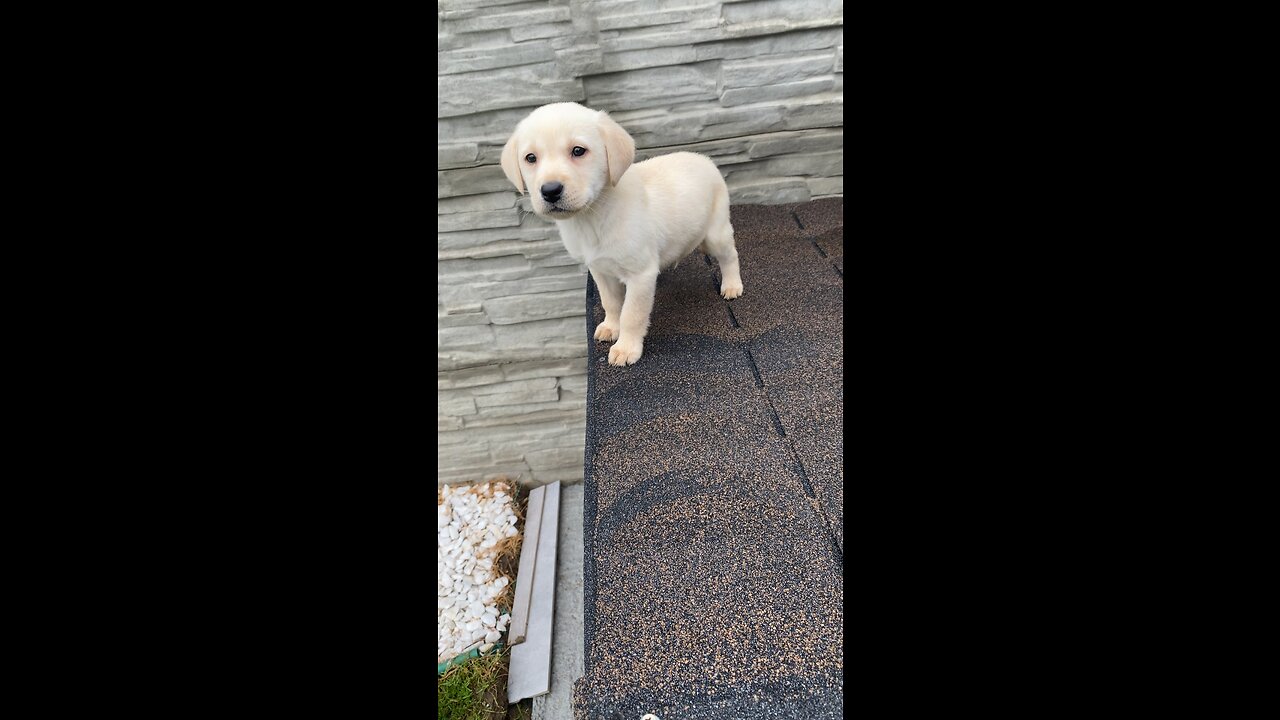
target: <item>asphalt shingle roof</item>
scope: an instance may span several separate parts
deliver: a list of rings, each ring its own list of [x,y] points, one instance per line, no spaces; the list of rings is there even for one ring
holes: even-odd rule
[[[608,343],[590,341],[584,520],[584,612],[585,674],[575,686],[575,716],[581,720],[633,719],[650,712],[665,720],[689,718],[841,718],[843,713],[843,406],[843,203],[839,198],[794,205],[732,207],[732,217],[746,294],[728,303],[718,296],[719,274],[714,261],[696,253],[661,275],[643,357],[637,365],[621,368],[607,365]],[[587,338],[604,316],[594,286],[588,283]]]

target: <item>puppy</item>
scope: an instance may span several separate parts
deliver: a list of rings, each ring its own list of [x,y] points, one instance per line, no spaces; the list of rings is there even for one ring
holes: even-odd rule
[[[672,153],[634,164],[635,144],[629,134],[603,111],[594,111],[575,103],[553,103],[537,109],[520,122],[501,153],[501,168],[519,191],[529,193],[535,213],[558,222],[561,237],[570,256],[588,267],[599,291],[606,317],[593,332],[596,340],[615,341],[608,356],[611,365],[632,365],[640,359],[652,309],[657,275],[697,248],[717,259],[722,273],[721,295],[728,300],[742,296],[743,290],[729,209],[729,193],[723,177],[709,157],[687,152]]]

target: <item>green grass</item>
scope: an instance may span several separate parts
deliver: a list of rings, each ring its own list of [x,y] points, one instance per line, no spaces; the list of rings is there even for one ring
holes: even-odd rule
[[[451,669],[438,679],[438,720],[496,720],[507,717],[507,709],[505,679],[507,671],[508,653],[504,650],[490,655],[483,655]]]
[[[518,703],[510,706],[508,716],[508,720],[531,720],[532,716],[532,699],[524,699]]]

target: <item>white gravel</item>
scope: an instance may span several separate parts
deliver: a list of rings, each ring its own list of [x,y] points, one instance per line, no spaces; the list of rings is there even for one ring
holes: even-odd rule
[[[438,509],[438,662],[443,662],[478,645],[483,653],[500,639],[510,620],[509,614],[500,612],[494,600],[513,579],[494,574],[495,544],[503,538],[517,535],[513,500],[506,485],[485,483],[478,485],[441,488]]]

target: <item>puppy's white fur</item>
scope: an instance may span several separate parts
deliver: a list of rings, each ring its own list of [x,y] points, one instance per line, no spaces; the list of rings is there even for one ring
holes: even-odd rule
[[[688,151],[673,153],[634,164],[635,141],[603,111],[594,111],[574,103],[556,103],[537,108],[519,124],[502,152],[501,167],[518,190],[529,193],[535,213],[558,221],[561,237],[570,256],[587,265],[599,290],[606,316],[593,335],[599,340],[617,340],[608,355],[611,365],[630,365],[640,359],[652,309],[656,279],[661,270],[670,267],[698,247],[718,260],[722,274],[721,293],[725,299],[739,298],[743,290],[729,212],[728,188],[711,159]],[[557,198],[554,185],[562,186]]]

